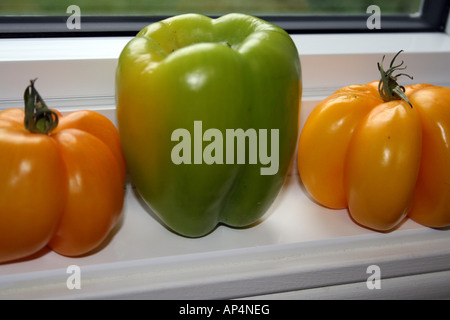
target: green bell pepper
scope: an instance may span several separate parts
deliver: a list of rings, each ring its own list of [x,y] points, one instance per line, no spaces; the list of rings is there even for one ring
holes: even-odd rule
[[[172,231],[187,237],[205,236],[221,223],[233,227],[251,226],[262,217],[276,198],[283,184],[296,148],[301,92],[301,75],[299,55],[291,38],[283,29],[260,19],[242,14],[229,14],[216,19],[196,14],[187,14],[172,17],[145,27],[125,47],[120,56],[116,73],[116,96],[118,125],[130,176],[138,192],[147,204]]]

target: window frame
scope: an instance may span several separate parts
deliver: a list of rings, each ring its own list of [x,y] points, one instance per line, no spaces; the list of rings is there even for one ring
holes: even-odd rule
[[[53,37],[87,37],[110,36],[133,36],[146,25],[170,17],[164,15],[144,16],[81,16],[81,29],[68,30],[66,23],[69,15],[63,16],[0,16],[0,38],[15,38],[38,37],[44,38]],[[275,24],[292,34],[329,33],[355,33],[368,32],[366,23],[370,14],[357,15],[347,14],[345,15],[259,15],[259,17]],[[369,31],[382,33],[397,32],[433,32],[445,30],[450,4],[450,0],[423,0],[421,15],[407,15],[387,14],[382,16],[382,28]],[[211,15],[211,19],[219,16]]]
[[[68,112],[83,108],[93,109],[104,113],[115,123],[115,98],[114,75],[121,50],[132,37],[91,37],[0,39],[0,71],[8,76],[0,79],[0,110],[11,107],[23,107],[23,92],[30,79],[39,78],[37,84],[42,96],[46,98],[47,104],[64,112]],[[302,66],[303,89],[302,104],[306,113],[316,103],[341,87],[354,83],[363,83],[378,79],[379,75],[376,65],[385,54],[387,61],[400,50],[405,50],[400,58],[404,60],[413,79],[404,78],[404,86],[416,82],[425,82],[450,87],[450,66],[447,61],[450,57],[450,35],[443,32],[403,33],[290,34],[298,49]]]

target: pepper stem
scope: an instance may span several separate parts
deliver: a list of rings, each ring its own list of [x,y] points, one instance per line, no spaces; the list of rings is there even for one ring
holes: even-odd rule
[[[384,60],[386,56],[383,56],[381,63],[377,63],[379,70],[381,74],[381,79],[378,85],[378,90],[380,95],[385,102],[396,100],[405,100],[411,107],[413,107],[411,103],[407,97],[405,93],[405,88],[397,83],[398,77],[402,76],[406,76],[411,79],[413,79],[413,77],[407,74],[403,73],[398,74],[394,76],[393,73],[398,70],[405,70],[407,66],[403,67],[404,60],[399,64],[394,66],[394,62],[397,57],[403,50],[400,50],[394,57],[391,62],[387,71],[384,70],[383,65]]]
[[[25,112],[24,123],[26,129],[32,133],[36,133],[49,134],[52,130],[56,128],[58,124],[58,117],[57,113],[49,109],[42,98],[37,91],[34,86],[34,84],[37,79],[32,79],[34,80],[30,80],[30,85],[26,89],[24,93]]]

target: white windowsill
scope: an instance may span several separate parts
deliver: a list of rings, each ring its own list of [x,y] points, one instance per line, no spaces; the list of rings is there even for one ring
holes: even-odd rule
[[[295,173],[291,174],[283,190],[261,223],[249,229],[240,230],[220,227],[204,238],[188,239],[175,235],[163,227],[144,206],[128,183],[122,222],[116,232],[101,251],[83,258],[66,258],[45,250],[35,259],[0,266],[0,299],[19,298],[167,298],[219,298],[268,297],[307,298],[309,293],[314,297],[339,298],[357,297],[362,298],[403,298],[395,295],[409,293],[406,298],[435,297],[450,297],[450,246],[450,230],[440,231],[423,227],[408,220],[396,231],[386,234],[377,233],[355,225],[344,210],[335,211],[326,209],[312,202],[304,192]],[[85,108],[97,110],[115,122],[114,93],[114,75],[118,56],[129,38],[68,38],[64,39],[0,39],[0,110],[12,107],[22,107],[23,92],[29,80],[38,77],[37,88],[51,107],[59,107],[64,112]],[[292,35],[301,56],[304,91],[301,117],[303,122],[317,101],[341,87],[350,84],[367,82],[378,79],[376,64],[385,53],[390,58],[401,49],[406,51],[400,56],[417,82],[427,82],[450,87],[450,35],[420,32],[416,34],[374,34]],[[82,290],[68,290],[66,268],[72,264],[80,265],[82,272]],[[382,273],[382,290],[368,290],[365,283],[369,276],[365,270],[372,264],[380,266]],[[408,290],[412,278],[415,283],[425,282],[432,285],[432,292]]]
[[[103,109],[114,108],[114,74],[118,57],[123,47],[132,38],[128,37],[112,37],[110,38],[59,38],[37,39],[0,39],[0,69],[6,77],[0,78],[0,110],[9,107],[22,107],[22,96],[29,79],[38,78],[37,87],[50,105],[70,111],[77,108],[90,108]],[[349,84],[370,82],[379,78],[376,63],[380,61],[383,55],[387,55],[386,64],[398,50],[405,50],[399,59],[405,60],[409,73],[415,77],[414,82],[430,82],[437,85],[450,86],[450,65],[448,61],[450,53],[450,35],[443,33],[401,33],[399,34],[352,34],[296,35],[292,36],[298,48],[302,63],[303,83],[303,101],[316,102],[341,87]],[[413,82],[405,78],[405,84]]]

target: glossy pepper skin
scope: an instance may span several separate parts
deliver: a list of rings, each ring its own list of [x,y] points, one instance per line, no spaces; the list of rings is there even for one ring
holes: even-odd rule
[[[116,76],[116,95],[118,124],[129,172],[139,193],[150,207],[170,229],[183,236],[194,237],[205,236],[221,223],[235,227],[249,226],[262,217],[277,196],[283,184],[296,147],[301,90],[301,76],[299,56],[296,47],[288,34],[278,27],[251,16],[240,14],[231,14],[215,19],[195,14],[187,14],[174,17],[149,25],[127,44],[120,56]],[[201,158],[201,164],[175,164],[170,156],[178,141],[172,141],[172,133],[182,127],[190,132],[193,145],[195,137],[194,121],[201,121],[203,133],[210,129],[218,129],[225,139],[226,129],[244,129],[267,130],[269,145],[271,129],[279,130],[279,167],[275,174],[262,175],[260,169],[265,166],[260,163],[208,164]],[[207,148],[214,138],[204,139],[201,148]],[[193,158],[198,155],[198,145],[192,149]]]
[[[393,71],[404,70],[403,62],[394,67],[394,62],[400,51],[392,61],[387,72],[379,66],[383,80],[371,82],[365,85],[352,85],[340,89],[318,104],[311,113],[305,123],[299,140],[298,157],[298,168],[303,185],[314,200],[326,207],[334,209],[342,209],[347,208],[353,220],[359,224],[373,230],[388,232],[397,228],[406,216],[425,226],[442,229],[450,225],[450,88],[424,84],[417,84],[404,87],[400,87],[396,81],[398,76],[392,76]]]
[[[121,147],[119,134],[112,122],[101,114],[88,110],[76,111],[63,116],[55,110],[47,109],[31,82],[25,93],[26,106],[25,111],[17,108],[12,108],[0,111],[0,264],[32,256],[46,246],[63,256],[78,256],[88,254],[100,246],[118,221],[123,206],[126,166]]]

